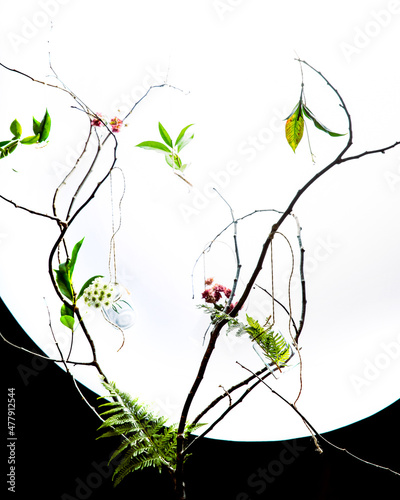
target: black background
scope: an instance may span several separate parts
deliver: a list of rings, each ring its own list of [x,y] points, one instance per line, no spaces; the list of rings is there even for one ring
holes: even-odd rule
[[[53,364],[14,348],[0,341],[1,363],[2,456],[0,498],[26,499],[35,497],[67,500],[132,498],[145,499],[173,499],[171,479],[155,470],[139,471],[129,476],[114,489],[111,479],[111,469],[105,466],[115,444],[109,439],[97,441],[99,421],[82,400],[67,374]],[[196,445],[186,467],[187,500],[208,499],[255,500],[287,495],[299,495],[309,500],[320,499],[337,499],[372,498],[400,491],[400,476],[358,461],[345,453],[334,449],[322,442],[323,454],[317,453],[310,437],[287,442],[237,443],[204,439]],[[399,442],[400,400],[386,409],[367,419],[325,435],[328,440],[369,461],[400,472]],[[7,389],[15,387],[16,405],[16,493],[8,493],[7,402]],[[14,343],[40,352],[0,302],[1,333]],[[82,387],[86,397],[93,403],[97,402],[96,395]],[[243,425],[263,425],[259,422],[243,422]]]

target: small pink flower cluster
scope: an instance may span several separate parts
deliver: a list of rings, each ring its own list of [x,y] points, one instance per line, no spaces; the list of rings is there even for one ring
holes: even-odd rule
[[[217,284],[216,284],[211,288],[209,288],[205,290],[202,294],[202,298],[205,299],[205,302],[210,303],[214,303],[214,304],[220,300],[223,293],[228,299],[230,296],[231,290],[226,288],[221,285]]]
[[[117,133],[120,132],[123,122],[122,120],[117,117],[115,117],[110,120],[109,124],[113,133]],[[94,117],[91,121],[91,125],[97,127],[105,126],[104,125],[104,123],[108,123],[106,121],[100,113],[97,113],[95,119]]]
[[[202,298],[204,299],[206,303],[210,303],[215,304],[221,299],[224,294],[227,299],[229,299],[232,293],[231,289],[227,288],[222,285],[218,284],[214,284],[211,288],[206,288],[202,294]],[[213,278],[209,278],[205,280],[206,286],[210,286],[214,282]],[[234,304],[230,304],[229,308],[228,313],[234,308]]]
[[[115,117],[108,123],[111,125],[112,131],[114,133],[119,133],[123,123],[123,121],[122,120],[116,117]]]

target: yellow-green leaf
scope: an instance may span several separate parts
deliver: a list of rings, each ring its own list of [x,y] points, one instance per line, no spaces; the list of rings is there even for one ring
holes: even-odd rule
[[[304,121],[302,108],[301,101],[295,109],[291,116],[287,119],[285,129],[286,138],[294,153],[302,138],[304,130]]]

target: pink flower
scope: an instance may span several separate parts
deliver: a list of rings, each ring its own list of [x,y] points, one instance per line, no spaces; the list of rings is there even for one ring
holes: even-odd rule
[[[122,128],[123,121],[118,118],[119,117],[115,117],[111,119],[109,123],[111,127],[113,133],[117,133],[120,132],[121,126]]]
[[[231,290],[221,285],[217,284],[215,284],[213,288],[215,290],[221,293],[224,293],[227,298],[229,298],[231,294]]]
[[[210,285],[213,283],[214,279],[212,278],[207,278],[205,281],[205,285],[209,286]]]
[[[202,298],[206,300],[204,301],[207,303],[213,303],[215,304],[221,297],[221,293],[213,289],[206,289],[202,294]]]
[[[91,125],[96,127],[100,127],[104,125],[103,121],[101,120],[102,116],[100,113],[97,113],[95,119],[94,117],[91,121]]]
[[[202,293],[202,297],[206,302],[210,303],[214,303],[214,304],[220,300],[222,296],[222,294],[225,294],[226,298],[230,299],[229,298],[231,294],[231,290],[227,288],[222,285],[216,283],[212,287],[207,289]],[[206,284],[211,284],[213,281],[213,279],[208,279],[207,281],[206,279]]]

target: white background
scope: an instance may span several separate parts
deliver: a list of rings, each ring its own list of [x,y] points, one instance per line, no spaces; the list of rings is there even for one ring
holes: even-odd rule
[[[398,127],[400,73],[395,57],[399,39],[400,1],[314,2],[211,1],[127,2],[56,1],[4,3],[0,34],[1,62],[48,83],[58,83],[50,75],[48,51],[59,78],[92,109],[109,117],[123,116],[151,85],[166,82],[181,89],[153,89],[132,115],[119,135],[118,164],[125,174],[126,189],[122,204],[122,226],[116,239],[118,280],[128,288],[137,319],[120,352],[121,335],[98,318],[86,316],[104,372],[122,389],[145,400],[176,422],[204,351],[203,338],[208,319],[199,309],[204,275],[230,287],[235,273],[232,231],[227,231],[195,268],[193,300],[191,271],[206,245],[231,221],[229,209],[211,188],[215,186],[232,207],[236,217],[264,209],[284,210],[299,188],[320,169],[335,158],[348,138],[331,138],[307,123],[316,164],[312,163],[306,134],[295,155],[284,138],[284,120],[300,98],[301,77],[297,54],[323,73],[341,94],[353,119],[354,143],[348,156],[387,146],[400,139]],[[337,166],[310,188],[296,206],[306,252],[307,316],[302,336],[303,388],[298,408],[320,432],[335,429],[371,415],[398,399],[400,336],[398,314],[400,265],[398,260],[400,153],[397,149]],[[87,120],[67,94],[2,69],[0,74],[1,140],[9,138],[8,126],[15,117],[22,123],[24,136],[31,134],[31,115],[41,118],[47,106],[53,120],[50,142],[44,149],[22,146],[1,162],[0,194],[22,206],[50,214],[54,190],[80,153],[87,129]],[[59,233],[55,223],[0,203],[0,294],[25,330],[50,356],[56,353],[48,326],[47,303],[60,344],[66,349],[69,334],[58,321],[59,302],[52,289],[47,270],[47,256]],[[237,440],[274,440],[306,435],[307,430],[295,414],[264,387],[258,387],[209,437]],[[69,247],[85,236],[75,273],[77,288],[93,274],[108,274],[109,241],[111,236],[110,185],[108,181],[66,234]],[[255,371],[263,366],[247,342],[223,333],[189,417],[194,418],[215,396],[249,375],[236,364],[237,360]],[[193,189],[173,174],[161,155],[135,148],[143,140],[158,140],[157,121],[161,121],[175,139],[182,127],[194,122],[195,139],[182,154]],[[325,125],[337,132],[347,132],[347,121],[336,96],[315,73],[303,67],[307,105]],[[248,218],[237,226],[242,270],[238,293],[242,290],[277,214],[263,213]],[[292,257],[283,237],[274,240],[274,276],[276,297],[288,304],[287,289]],[[294,317],[300,319],[296,225],[291,218],[281,228],[297,253],[291,295]],[[295,367],[272,385],[292,402],[299,391],[299,371]],[[262,321],[271,311],[271,302],[257,290],[246,305],[246,311]],[[113,159],[110,140],[81,200],[92,190]],[[79,368],[73,373],[91,389],[102,392],[96,372]],[[78,361],[91,359],[82,335],[76,333],[73,354]],[[118,205],[123,189],[119,170],[113,177],[115,218],[119,221]],[[276,328],[288,337],[288,316],[276,307]],[[271,289],[269,255],[258,283]],[[59,214],[66,210],[68,187],[59,196]],[[209,423],[227,406],[220,409],[204,419]],[[261,427],[252,423],[255,416]]]

